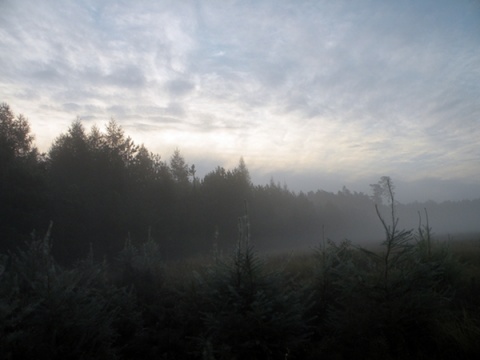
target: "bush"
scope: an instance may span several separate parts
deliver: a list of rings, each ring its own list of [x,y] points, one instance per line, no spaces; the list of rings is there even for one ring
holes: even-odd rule
[[[441,357],[445,345],[438,342],[439,329],[438,324],[448,317],[448,305],[453,296],[452,287],[454,261],[445,250],[438,246],[434,249],[429,228],[419,228],[415,243],[413,231],[397,229],[398,220],[395,216],[395,203],[392,184],[384,179],[384,192],[389,196],[391,223],[387,222],[377,206],[377,213],[387,236],[383,244],[384,252],[372,252],[362,248],[356,248],[346,241],[338,245],[330,241],[317,252],[317,281],[313,284],[316,297],[315,309],[317,317],[316,338],[319,343],[318,347],[323,353],[348,358],[358,358],[358,353],[367,358],[395,359],[416,357],[428,353],[433,356]]]
[[[108,284],[105,278],[105,266],[94,264],[92,259],[86,260],[70,270],[59,267],[51,257],[49,232],[44,239],[32,241],[24,251],[9,255],[7,266],[0,278],[0,351],[5,359],[33,358],[40,359],[97,359],[114,359],[121,348],[117,341],[121,335],[120,325],[125,333],[125,324],[132,324],[135,318],[133,299],[129,293]]]
[[[216,262],[204,276],[199,277],[201,296],[204,300],[203,323],[203,331],[198,339],[199,351],[196,353],[206,359],[282,359],[289,355],[294,356],[308,337],[308,329],[304,317],[305,309],[301,301],[300,294],[294,292],[286,283],[278,273],[267,273],[263,263],[256,255],[249,243],[248,219],[240,218],[240,239],[235,253],[228,259],[217,258]]]

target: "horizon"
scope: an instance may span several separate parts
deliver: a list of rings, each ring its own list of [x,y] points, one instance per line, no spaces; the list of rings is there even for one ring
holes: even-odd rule
[[[379,174],[376,178],[372,176],[363,183],[357,182],[350,183],[342,181],[338,174],[332,174],[332,176],[320,175],[312,171],[307,170],[301,173],[287,170],[281,170],[269,173],[256,169],[252,170],[243,155],[225,164],[215,163],[212,159],[204,160],[197,158],[195,162],[185,156],[181,148],[177,146],[168,154],[159,154],[152,151],[155,155],[160,155],[162,161],[168,163],[173,152],[178,149],[189,165],[194,164],[199,178],[202,178],[210,172],[214,171],[217,166],[223,167],[227,170],[233,170],[238,164],[240,158],[244,159],[254,185],[266,185],[273,181],[275,185],[285,186],[296,193],[304,193],[320,191],[335,193],[342,191],[344,187],[353,192],[362,193],[366,195],[372,195],[370,185],[378,182],[382,176],[391,176],[387,174]],[[417,202],[421,203],[432,201],[439,203],[450,201],[475,200],[480,199],[480,192],[475,196],[470,196],[480,190],[474,185],[465,184],[460,188],[456,188],[456,182],[427,178],[417,182],[406,182],[392,178],[395,188],[396,198],[399,203],[406,204]],[[142,145],[124,129],[125,135],[131,138],[136,145]],[[39,152],[47,154],[51,143],[46,147],[42,148],[38,147]],[[57,137],[67,132],[68,128],[56,135],[52,141]],[[35,146],[36,133],[32,132]],[[425,192],[424,188],[430,188],[431,192]],[[104,126],[98,129],[103,132]],[[91,130],[84,128],[87,133]],[[80,119],[84,127],[84,122]]]

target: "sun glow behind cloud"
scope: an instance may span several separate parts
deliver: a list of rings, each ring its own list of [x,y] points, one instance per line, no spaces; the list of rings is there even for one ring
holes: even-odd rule
[[[140,1],[126,4],[113,1],[73,1],[59,5],[54,1],[3,1],[0,7],[0,97],[18,111],[29,117],[39,145],[43,150],[78,116],[89,126],[95,123],[101,126],[113,116],[136,141],[167,158],[177,146],[191,162],[205,161],[233,167],[242,155],[250,169],[260,174],[316,172],[350,183],[388,174],[403,181],[412,181],[432,177],[439,179],[456,179],[480,185],[480,151],[477,144],[480,137],[480,5],[474,2],[410,1],[387,3],[380,1],[343,2],[317,1],[202,2]]]

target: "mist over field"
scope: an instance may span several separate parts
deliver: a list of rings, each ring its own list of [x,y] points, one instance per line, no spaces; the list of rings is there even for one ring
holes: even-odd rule
[[[201,177],[195,164],[189,164],[178,148],[167,160],[135,142],[113,118],[104,129],[93,126],[88,130],[80,120],[73,121],[67,131],[58,135],[46,154],[41,154],[35,146],[28,119],[21,114],[16,115],[8,104],[2,104],[0,110],[1,122],[2,170],[1,217],[2,249],[11,250],[32,236],[41,236],[51,223],[52,252],[60,262],[71,263],[85,256],[90,250],[98,257],[115,257],[127,241],[139,244],[151,238],[156,239],[166,259],[206,254],[216,249],[230,251],[237,246],[239,219],[246,215],[250,224],[251,244],[263,252],[312,249],[327,239],[342,241],[346,239],[360,245],[380,242],[386,234],[381,218],[386,215],[392,225],[398,221],[398,226],[406,230],[414,230],[429,225],[435,234],[453,239],[458,235],[480,232],[480,199],[437,202],[432,201],[403,203],[398,200],[396,180],[384,175],[369,185],[370,192],[353,191],[344,186],[336,191],[327,191],[321,188],[306,192],[290,190],[287,183],[276,182],[272,177],[268,183],[253,183],[246,161],[241,157],[234,169],[217,166]],[[379,190],[385,179],[391,179],[391,195]],[[394,220],[390,215],[392,200],[394,207]]]

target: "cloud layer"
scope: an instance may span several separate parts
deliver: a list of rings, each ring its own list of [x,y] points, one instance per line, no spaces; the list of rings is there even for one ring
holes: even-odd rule
[[[0,6],[0,98],[30,118],[39,146],[46,146],[78,116],[88,123],[103,123],[113,116],[137,142],[143,142],[152,150],[167,157],[177,145],[191,162],[212,161],[232,167],[242,155],[258,177],[290,173],[292,180],[308,173],[339,180],[339,187],[386,174],[403,181],[421,181],[427,178],[480,186],[480,4],[470,1],[352,1],[138,1],[132,2],[104,1],[21,1],[5,0]]]

